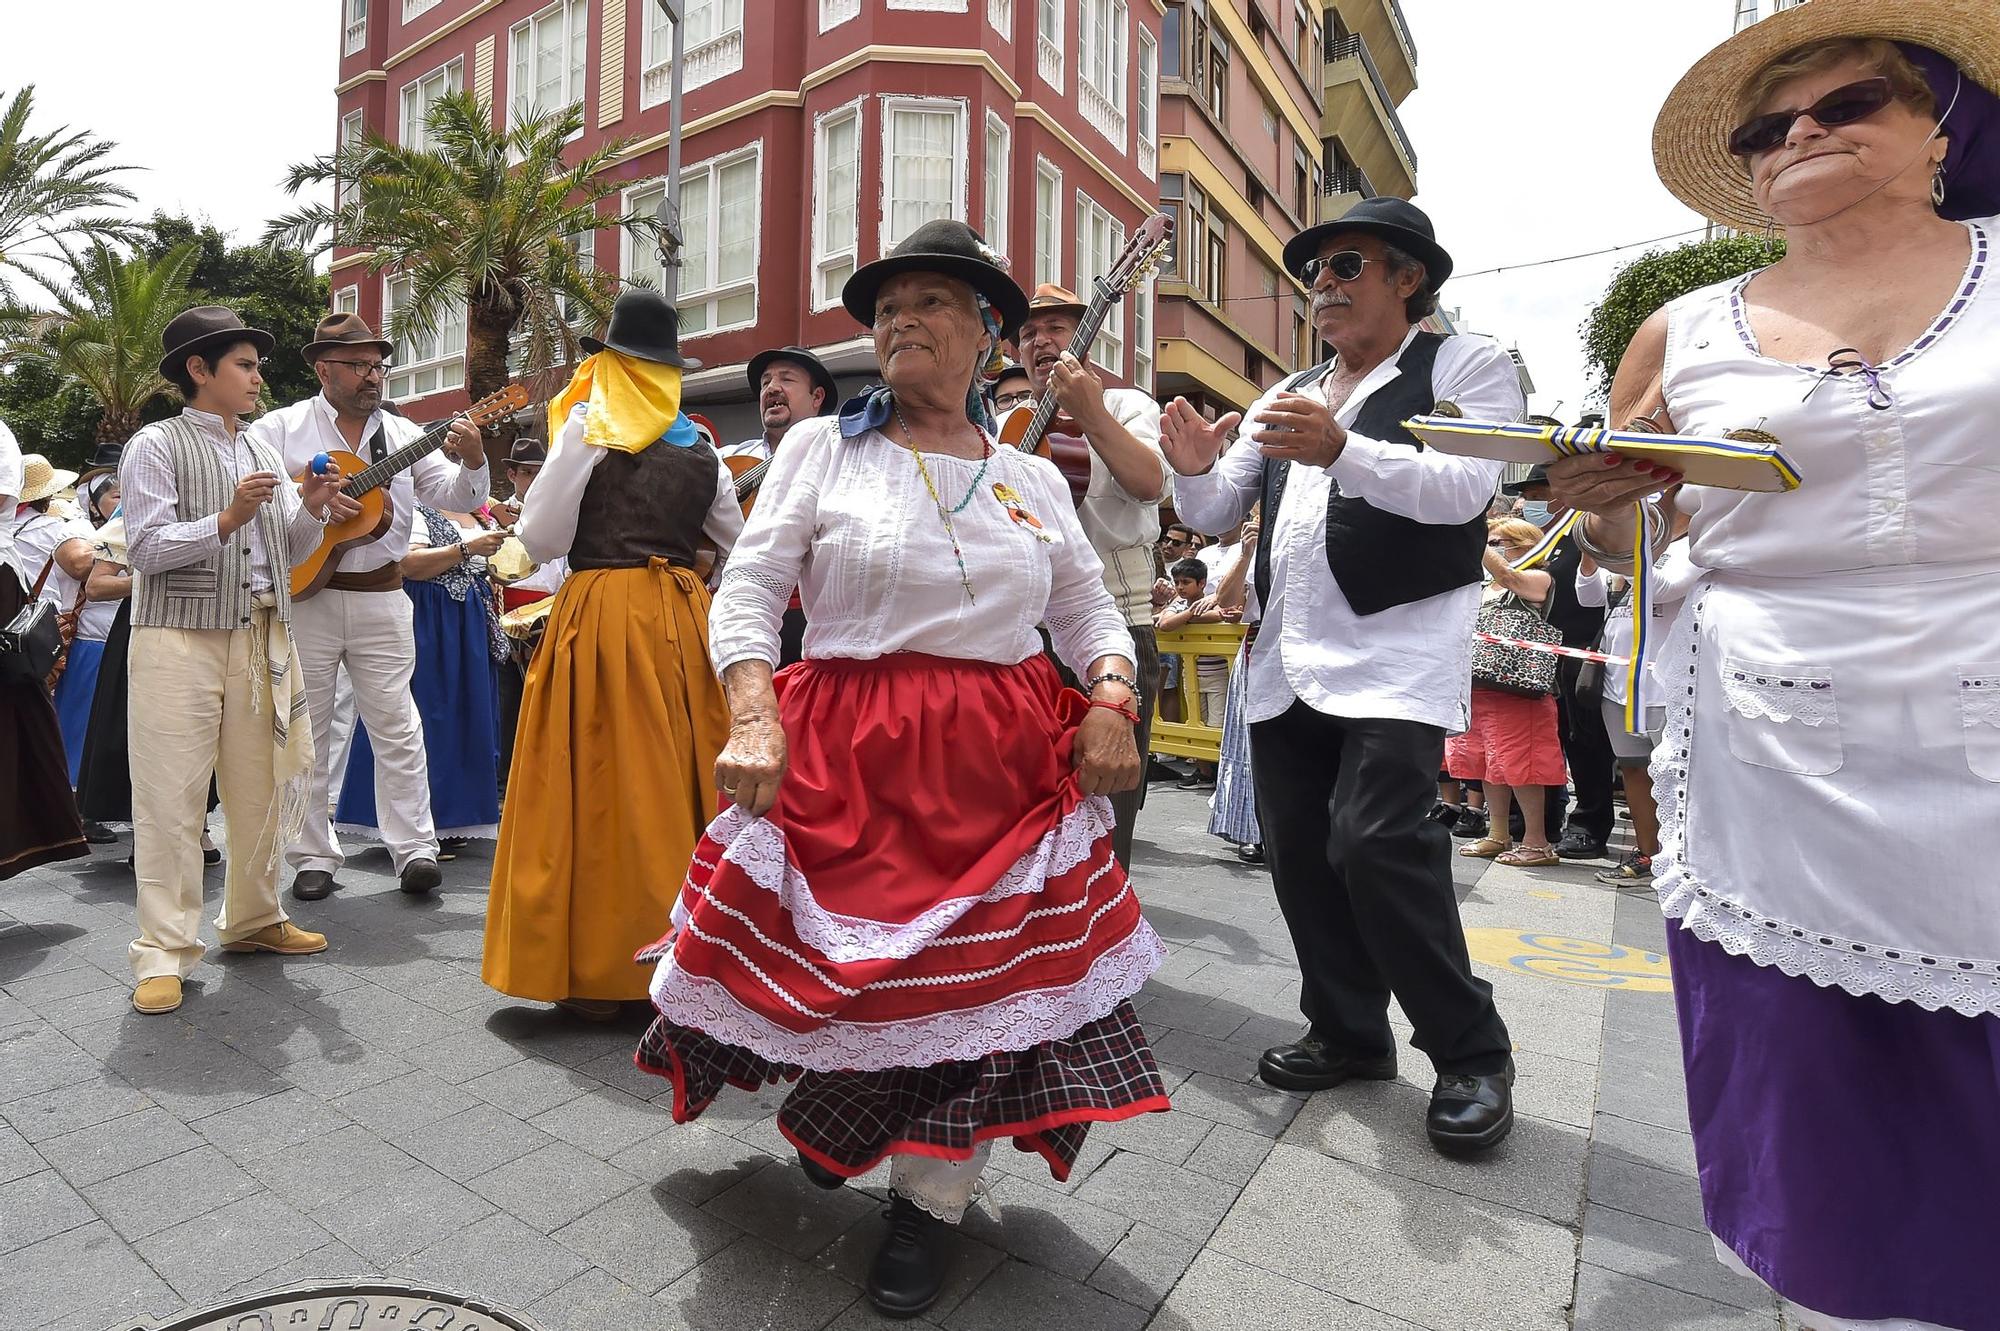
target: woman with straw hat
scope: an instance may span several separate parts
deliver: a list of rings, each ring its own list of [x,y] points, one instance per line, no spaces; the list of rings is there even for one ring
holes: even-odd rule
[[[997,445],[976,374],[1024,316],[1027,299],[969,226],[940,218],[849,278],[843,304],[872,335],[887,385],[791,430],[722,581],[713,618],[713,647],[733,716],[716,779],[734,805],[709,825],[692,861],[652,989],[660,1015],[639,1049],[640,1065],[672,1080],[675,1121],[697,1118],[723,1088],[795,1080],[777,1119],[812,1182],[831,1190],[889,1160],[890,1220],[866,1281],[871,1302],[888,1317],[915,1317],[939,1296],[946,1268],[940,1223],[961,1219],[995,1140],[1038,1152],[1065,1179],[1091,1124],[1168,1107],[1163,1085],[1129,999],[1165,956],[1112,852],[1109,793],[1137,785],[1132,641],[1054,465]],[[797,584],[806,608],[805,660],[774,675],[786,602]],[[1089,696],[1064,688],[1035,631],[1043,621]]]
[[[1653,135],[1661,179],[1690,207],[1734,228],[1786,230],[1787,254],[1765,270],[1676,299],[1638,333],[1613,385],[1613,414],[1707,437],[1761,422],[1800,461],[1806,485],[1788,495],[1692,491],[1691,559],[1705,571],[1655,665],[1670,716],[1653,764],[1663,834],[1656,886],[1667,917],[1705,1216],[1723,1259],[1769,1283],[1807,1328],[2000,1328],[1987,1209],[2000,1173],[2000,929],[1987,833],[2000,822],[2000,479],[1991,430],[2000,409],[2000,218],[2000,29],[1990,0],[1815,0],[1749,27],[1698,62],[1669,96]],[[1630,567],[1634,501],[1674,480],[1641,464],[1596,458],[1552,464],[1554,497],[1586,512],[1584,549]]]

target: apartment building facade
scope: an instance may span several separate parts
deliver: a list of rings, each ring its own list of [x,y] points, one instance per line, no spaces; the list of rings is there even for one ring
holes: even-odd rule
[[[1157,207],[1162,150],[1157,105],[1162,14],[1160,0],[686,0],[681,205],[685,243],[677,290],[684,347],[707,366],[686,379],[687,396],[730,434],[755,432],[741,366],[757,350],[791,343],[815,348],[849,387],[874,374],[872,344],[838,302],[843,281],[927,219],[954,215],[978,226],[1026,286],[1053,279],[1082,292],[1109,266],[1139,222]],[[424,109],[445,90],[474,88],[499,123],[528,109],[583,102],[582,151],[614,138],[631,140],[611,170],[624,208],[650,212],[665,194],[672,29],[654,0],[343,0],[339,135],[352,138],[365,126],[399,142],[421,142]],[[390,393],[424,416],[463,402],[463,324],[399,349]],[[1149,290],[1110,319],[1092,354],[1112,382],[1153,386],[1154,314]],[[336,251],[332,263],[334,302],[380,324],[408,290],[393,274],[367,275],[363,255]],[[580,239],[593,263],[629,280],[659,281],[660,259],[650,242],[610,227]]]

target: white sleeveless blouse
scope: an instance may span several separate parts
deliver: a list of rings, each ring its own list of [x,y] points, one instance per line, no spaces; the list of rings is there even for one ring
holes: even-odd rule
[[[1967,224],[1972,250],[1958,292],[1916,343],[1866,376],[1774,361],[1759,353],[1740,298],[1748,277],[1685,295],[1669,305],[1664,394],[1676,428],[1698,435],[1757,425],[1777,435],[1805,478],[1800,491],[1777,495],[1703,489],[1689,538],[1692,560],[1707,571],[1655,667],[1670,712],[1653,771],[1661,799],[1663,852],[1656,883],[1665,914],[1736,954],[1860,994],[1971,1013],[2000,1014],[2000,896],[1995,896],[1990,835],[2000,824],[2000,422],[2000,282],[1992,279],[1994,218]]]

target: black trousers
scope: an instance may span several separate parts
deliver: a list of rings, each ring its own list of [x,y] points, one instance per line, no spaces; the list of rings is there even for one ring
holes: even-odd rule
[[[1118,862],[1129,871],[1132,865],[1132,849],[1137,819],[1145,799],[1147,787],[1144,772],[1149,753],[1151,719],[1158,692],[1159,656],[1155,630],[1149,626],[1134,626],[1130,629],[1135,645],[1136,677],[1140,684],[1139,713],[1141,719],[1135,735],[1142,766],[1141,780],[1136,789],[1109,796],[1115,817],[1113,850]]]
[[[524,689],[527,666],[511,651],[509,657],[498,665],[499,736],[500,752],[498,774],[501,795],[506,793]]]
[[[1575,658],[1559,658],[1556,690],[1560,741],[1575,793],[1575,803],[1569,814],[1569,827],[1582,829],[1596,841],[1607,841],[1614,827],[1613,786],[1615,760],[1601,712],[1601,696],[1597,690],[1578,690],[1578,677],[1584,662]]]
[[[1301,1008],[1316,1035],[1363,1058],[1391,1054],[1396,1046],[1386,1010],[1392,993],[1414,1026],[1413,1042],[1440,1071],[1489,1076],[1503,1068],[1512,1045],[1487,983],[1472,974],[1451,874],[1451,837],[1429,816],[1444,745],[1443,729],[1405,720],[1334,718],[1295,700],[1288,712],[1250,727],[1253,781],[1276,893],[1297,951],[1303,979]]]

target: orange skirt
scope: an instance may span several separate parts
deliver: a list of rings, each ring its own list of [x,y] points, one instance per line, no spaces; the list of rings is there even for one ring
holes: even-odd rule
[[[717,806],[713,766],[726,738],[730,718],[708,652],[709,593],[694,572],[658,561],[648,568],[580,571],[565,582],[550,613],[546,632],[527,674],[487,913],[482,976],[496,990],[525,999],[643,1000],[651,971],[633,960],[671,913],[696,843]]]

